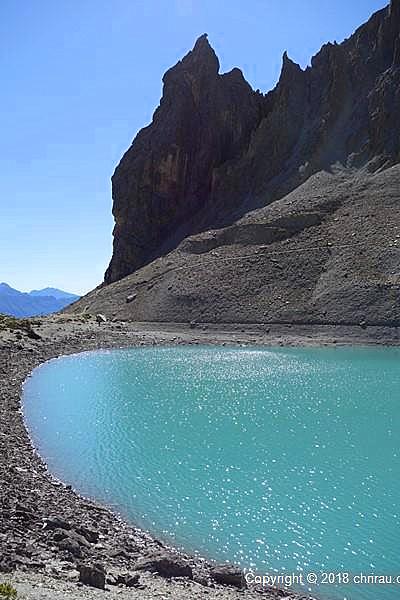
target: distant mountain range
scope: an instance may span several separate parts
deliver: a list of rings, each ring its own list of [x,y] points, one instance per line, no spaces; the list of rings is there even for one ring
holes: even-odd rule
[[[13,288],[6,283],[0,283],[0,313],[17,317],[24,317],[41,316],[57,312],[73,302],[79,299],[79,296],[54,288],[48,287],[41,290],[33,290],[28,293],[21,292]]]

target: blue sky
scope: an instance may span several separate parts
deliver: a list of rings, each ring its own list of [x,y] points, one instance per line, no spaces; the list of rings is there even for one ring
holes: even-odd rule
[[[0,61],[1,83],[0,108],[0,279],[23,291],[50,285],[78,293],[86,292],[101,282],[111,254],[112,244],[111,188],[110,179],[116,165],[138,130],[149,122],[161,95],[162,74],[189,50],[198,36],[206,32],[220,60],[222,72],[238,65],[254,88],[266,91],[274,86],[279,75],[283,50],[304,67],[324,42],[345,39],[374,12],[387,4],[381,0],[184,0],[0,0]]]

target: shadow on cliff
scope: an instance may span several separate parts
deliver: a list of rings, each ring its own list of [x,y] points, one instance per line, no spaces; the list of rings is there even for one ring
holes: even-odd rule
[[[197,233],[231,226],[249,212],[282,198],[321,170],[336,172],[341,169],[375,171],[383,169],[399,161],[400,97],[400,0],[393,0],[388,7],[377,12],[344,43],[325,44],[304,71],[284,53],[281,75],[275,88],[265,95],[252,89],[238,69],[219,75],[219,62],[205,35],[201,36],[188,54],[163,76],[163,96],[150,125],[140,131],[113,174],[113,214],[115,219],[113,256],[105,276],[105,284],[116,281],[174,249],[184,238]]]

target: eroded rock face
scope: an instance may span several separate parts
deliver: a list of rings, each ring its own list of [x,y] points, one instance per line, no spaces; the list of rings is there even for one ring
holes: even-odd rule
[[[118,166],[112,179],[114,204],[113,211],[116,223],[114,233],[114,255],[106,275],[106,282],[114,281],[126,275],[158,255],[163,244],[173,247],[174,243],[170,238],[182,239],[196,224],[199,212],[209,203],[214,169],[239,156],[248,145],[251,133],[260,121],[263,97],[254,93],[237,68],[224,75],[218,75],[219,62],[205,35],[198,39],[192,51],[163,76],[163,97],[150,125],[140,132]]]
[[[376,13],[343,44],[325,44],[304,71],[284,54],[281,76],[275,89],[265,95],[251,89],[238,68],[220,76],[218,60],[205,35],[198,39],[192,51],[164,75],[163,97],[150,125],[141,130],[119,164],[112,179],[115,223],[113,256],[105,277],[105,283],[115,282],[176,247],[188,235],[232,224],[247,211],[264,206],[282,197],[303,183],[312,174],[331,167],[335,163],[357,168],[367,165],[373,170],[394,164],[400,159],[400,85],[400,0],[392,0],[390,6]]]

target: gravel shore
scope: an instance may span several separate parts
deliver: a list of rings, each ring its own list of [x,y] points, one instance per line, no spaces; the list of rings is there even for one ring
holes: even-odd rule
[[[158,344],[178,344],[193,343],[287,345],[369,344],[399,344],[399,336],[396,328],[324,327],[277,325],[264,330],[259,326],[225,326],[197,325],[193,328],[182,325],[124,323],[120,322],[97,324],[95,320],[76,315],[60,315],[41,319],[32,326],[35,335],[21,327],[0,330],[0,502],[1,506],[0,529],[0,581],[11,581],[26,599],[68,598],[75,599],[100,597],[104,592],[78,582],[82,565],[105,572],[107,593],[111,597],[117,594],[119,598],[219,598],[224,599],[264,597],[269,599],[302,597],[288,591],[241,587],[241,573],[222,569],[206,560],[176,552],[148,534],[128,524],[107,508],[80,496],[68,485],[53,478],[39,456],[34,452],[23,421],[20,399],[23,382],[36,366],[54,357],[92,349]]]

